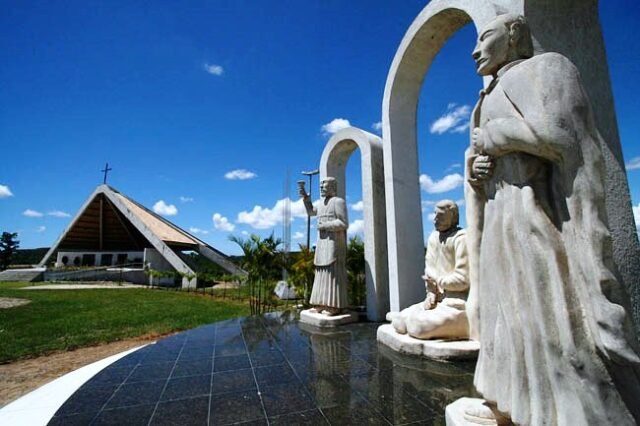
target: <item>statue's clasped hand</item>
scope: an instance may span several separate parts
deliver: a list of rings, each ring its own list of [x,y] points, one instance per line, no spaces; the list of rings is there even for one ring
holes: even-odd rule
[[[471,173],[473,178],[480,180],[484,180],[488,179],[492,176],[495,165],[493,157],[486,155],[477,155],[473,160],[471,168]]]
[[[483,152],[485,148],[484,134],[482,129],[478,127],[477,127],[473,129],[472,134],[471,133],[472,144],[476,152]]]
[[[444,292],[438,283],[436,279],[428,275],[421,276],[425,282],[426,293],[427,293],[424,305],[425,310],[429,310],[435,308],[440,301],[444,298]]]

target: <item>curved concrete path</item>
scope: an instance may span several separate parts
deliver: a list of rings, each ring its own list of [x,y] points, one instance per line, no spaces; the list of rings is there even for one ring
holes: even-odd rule
[[[106,358],[88,365],[65,375],[19,398],[0,409],[0,425],[11,426],[17,426],[28,425],[32,426],[45,425],[49,422],[56,412],[66,401],[72,395],[85,383],[98,373],[108,366],[129,354],[145,346],[143,345]]]

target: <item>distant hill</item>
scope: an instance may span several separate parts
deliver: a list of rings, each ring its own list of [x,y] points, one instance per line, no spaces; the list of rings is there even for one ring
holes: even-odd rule
[[[35,265],[39,263],[45,255],[50,248],[44,247],[45,248],[25,249],[18,249],[15,255],[13,256],[12,261],[10,266],[21,265]]]
[[[47,246],[43,248],[27,249],[18,249],[12,260],[11,266],[21,265],[19,266],[35,265],[39,263],[45,255],[49,249]],[[235,264],[240,264],[244,257],[241,255],[230,255],[229,257]],[[290,252],[290,256],[295,260],[300,252]],[[56,259],[55,253],[50,259],[50,263]]]

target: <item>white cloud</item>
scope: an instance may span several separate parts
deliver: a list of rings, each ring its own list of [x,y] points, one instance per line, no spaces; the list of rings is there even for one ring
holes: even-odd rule
[[[640,157],[634,157],[625,164],[626,170],[629,171],[633,170],[640,169]],[[0,188],[1,190],[1,185]],[[0,197],[1,199],[1,194]]]
[[[158,214],[166,216],[173,216],[177,215],[178,211],[178,210],[175,205],[171,204],[167,204],[162,200],[157,201],[153,206],[153,211]]]
[[[190,227],[189,230],[192,234],[201,234],[205,235],[209,233],[209,231],[195,227]]]
[[[238,214],[236,221],[250,226],[255,229],[267,229],[272,228],[283,222],[283,212],[288,203],[290,207],[290,214],[291,218],[306,218],[307,216],[303,201],[300,199],[294,202],[287,198],[284,198],[277,201],[272,208],[267,208],[257,205],[250,211],[243,211]]]
[[[244,180],[251,179],[257,177],[257,174],[253,172],[249,171],[245,169],[237,169],[232,171],[225,173],[224,178],[230,180]]]
[[[26,209],[23,213],[24,216],[29,217],[35,218],[38,217],[42,217],[45,215],[43,213],[30,209]]]
[[[375,131],[380,131],[382,128],[382,121],[377,122],[372,124],[372,129],[377,130]]]
[[[214,64],[209,64],[205,63],[204,66],[205,71],[211,75],[220,76],[224,73],[224,70],[222,66]]]
[[[8,186],[4,185],[0,185],[0,199],[5,198],[7,198],[13,196],[13,194]]]
[[[240,232],[242,233],[241,234],[244,236],[249,236],[249,232],[245,230],[244,230]]]
[[[237,222],[247,224],[253,228],[258,229],[267,229],[275,227],[282,219],[281,215],[277,213],[274,209],[264,208],[258,205],[253,208],[253,210],[249,212],[243,211],[238,214]]]
[[[184,196],[180,196],[179,199],[181,203],[189,203],[194,201],[195,200],[191,197]]]
[[[292,235],[292,239],[296,240],[300,240],[304,238],[305,236],[305,234],[299,231],[297,231]]]
[[[36,232],[41,233],[47,230],[46,226],[42,225],[40,226],[36,229]]]
[[[469,124],[468,121],[471,111],[471,107],[467,105],[458,106],[454,103],[450,103],[445,114],[433,122],[430,128],[430,132],[433,134],[442,134],[448,132],[461,133],[468,129]]]
[[[327,135],[333,134],[341,130],[352,126],[348,119],[340,118],[335,118],[330,122],[322,125],[321,129],[324,134]]]
[[[290,202],[290,209],[292,218],[306,218],[307,216],[306,208],[302,199],[298,199],[298,200]],[[317,208],[317,204],[321,201],[317,200],[313,203]]]
[[[432,210],[435,205],[436,202],[432,200],[425,200],[421,202],[421,209],[423,213],[427,211],[428,210]]]
[[[457,173],[447,175],[443,178],[441,180],[435,181],[429,176],[425,174],[420,175],[419,180],[421,189],[430,194],[442,193],[450,191],[462,185],[464,181],[463,176]]]
[[[61,218],[67,218],[71,216],[69,213],[62,211],[58,210],[48,211],[47,215],[50,216]]]
[[[353,211],[363,211],[363,201],[362,200],[350,205],[350,207]]]
[[[428,217],[429,221],[433,221],[435,218],[435,212],[431,212],[433,213],[429,213],[427,217]]]
[[[423,213],[427,212],[428,211],[432,211],[437,201],[431,200],[423,200],[421,203],[421,209]],[[455,202],[459,207],[463,207],[465,203],[465,199],[457,199],[459,200],[455,200]]]
[[[453,163],[444,171],[447,172],[462,168],[462,164],[460,163]]]
[[[364,223],[363,219],[358,219],[356,220],[355,220],[350,223],[347,231],[348,235],[363,234],[364,228]]]
[[[214,224],[215,229],[223,231],[230,232],[234,230],[236,226],[229,222],[227,218],[218,213],[214,213],[212,217]]]
[[[634,217],[636,225],[636,229],[640,231],[640,203],[636,206],[632,206],[633,212]]]

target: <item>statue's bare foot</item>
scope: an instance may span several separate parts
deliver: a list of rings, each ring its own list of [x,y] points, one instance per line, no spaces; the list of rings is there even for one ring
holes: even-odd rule
[[[466,408],[464,415],[465,419],[474,424],[485,425],[511,425],[512,423],[509,418],[504,415],[497,409],[496,405],[485,401],[482,405],[473,405]]]
[[[392,325],[397,333],[402,334],[406,334],[407,332],[406,323],[404,319],[401,315],[397,315],[392,321]]]
[[[309,310],[310,313],[315,313],[313,314],[319,313],[319,310],[315,307],[313,307],[310,309]]]

